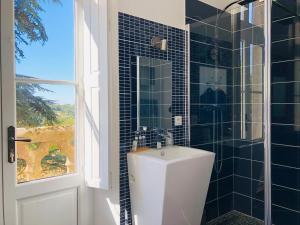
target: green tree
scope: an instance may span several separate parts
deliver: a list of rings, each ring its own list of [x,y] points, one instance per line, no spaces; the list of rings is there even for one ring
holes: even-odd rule
[[[17,83],[16,90],[16,94],[17,116],[17,122],[19,127],[41,126],[42,125],[51,125],[57,122],[57,116],[55,112],[51,106],[55,103],[54,101],[45,99],[39,96],[35,95],[37,91],[42,92],[51,92],[51,91],[43,87],[38,84],[21,83]]]
[[[66,156],[60,149],[57,145],[53,145],[49,148],[48,152],[48,156],[47,154],[41,161],[41,166],[45,174],[50,173],[58,174],[66,174],[67,172],[67,165],[66,167],[67,158]]]
[[[40,42],[43,46],[48,39],[47,33],[40,15],[41,12],[45,12],[40,3],[46,0],[15,0],[15,46],[15,54],[17,61],[25,57],[23,51],[20,46],[23,44],[28,45],[34,42]],[[60,0],[49,0],[55,3],[60,3]]]
[[[39,42],[43,45],[47,42],[48,38],[43,22],[40,16],[40,13],[45,11],[40,4],[46,0],[15,0],[15,56],[16,60],[20,62],[21,59],[25,57],[24,53],[21,47],[22,45],[29,45],[34,42]],[[47,100],[39,96],[35,95],[38,92],[49,92],[49,90],[44,88],[38,84],[32,84],[18,83],[16,88],[17,106],[18,126],[35,126],[39,125],[52,124],[57,121],[57,116],[51,106],[55,103],[51,100]],[[60,0],[49,0],[55,3],[60,3]],[[22,75],[16,75],[19,77]],[[32,78],[31,76],[26,78]]]

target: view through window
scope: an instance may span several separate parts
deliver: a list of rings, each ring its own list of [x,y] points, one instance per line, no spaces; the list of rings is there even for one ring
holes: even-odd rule
[[[21,183],[34,180],[74,173],[76,168],[75,139],[75,110],[76,94],[74,48],[74,6],[73,0],[51,0],[47,1],[15,0],[15,43],[16,49],[15,53],[16,63],[16,106],[17,122],[16,137],[29,138],[33,141],[29,143],[21,142],[17,142],[17,182]]]

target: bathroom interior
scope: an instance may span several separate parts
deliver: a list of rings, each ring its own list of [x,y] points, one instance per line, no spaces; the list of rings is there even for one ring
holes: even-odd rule
[[[132,96],[121,96],[120,102],[121,118],[131,118],[120,122],[120,126],[126,129],[120,133],[121,143],[124,139],[124,145],[120,153],[121,165],[120,169],[121,179],[120,188],[121,224],[200,224],[190,219],[180,222],[180,218],[169,220],[167,207],[177,202],[168,203],[168,197],[172,199],[172,184],[180,186],[182,176],[191,176],[193,180],[201,179],[205,183],[207,177],[200,168],[197,175],[192,173],[193,168],[178,174],[178,184],[172,183],[170,188],[166,182],[163,215],[160,223],[153,219],[157,211],[150,207],[160,207],[153,196],[145,206],[140,201],[148,199],[141,192],[155,188],[149,183],[147,187],[141,185],[149,180],[158,185],[160,180],[152,180],[151,174],[157,178],[155,166],[147,172],[147,163],[131,156],[129,152],[150,148],[163,151],[162,155],[168,155],[168,145],[183,146],[215,153],[213,167],[207,164],[205,168],[211,171],[209,186],[203,210],[201,214],[201,225],[257,225],[261,224],[294,225],[300,224],[299,159],[298,98],[298,55],[299,2],[295,1],[275,0],[271,2],[254,0],[231,1],[185,0],[185,29],[178,29],[124,13],[119,13],[119,35],[120,79],[127,76],[128,82],[120,81],[120,93],[130,92]],[[126,163],[121,163],[128,153],[128,169]],[[185,182],[186,188],[198,184]],[[146,176],[145,181],[138,176]],[[154,213],[148,215],[147,210]]]
[[[0,87],[0,145],[4,149],[0,155],[0,225],[233,225],[300,225],[300,0],[54,0],[1,0],[0,5]]]

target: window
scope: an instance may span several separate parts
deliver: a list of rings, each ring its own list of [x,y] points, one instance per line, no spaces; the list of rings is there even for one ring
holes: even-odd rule
[[[17,143],[17,182],[19,183],[56,176],[71,174],[77,172],[78,164],[83,160],[76,160],[84,150],[85,155],[85,176],[87,185],[91,187],[109,189],[109,118],[108,43],[107,8],[108,0],[83,0],[65,1],[59,0],[39,1],[37,6],[30,1],[15,0],[16,64],[16,77],[17,135],[20,137],[33,139],[30,143]],[[84,143],[80,149],[78,143]],[[81,31],[76,33],[74,27]],[[77,6],[82,8],[74,10]],[[78,130],[78,124],[82,125]]]
[[[30,1],[23,1],[15,0],[15,37],[16,49],[15,53],[16,61],[16,75],[15,79],[16,87],[16,108],[17,124],[16,137],[31,138],[31,143],[17,142],[17,182],[21,183],[39,179],[70,174],[76,172],[76,155],[77,89],[78,91],[75,73],[75,58],[74,1],[39,1],[37,6]]]

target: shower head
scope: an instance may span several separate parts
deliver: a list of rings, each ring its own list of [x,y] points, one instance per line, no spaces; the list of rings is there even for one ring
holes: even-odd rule
[[[234,1],[229,4],[222,10],[220,14],[218,14],[217,21],[218,19],[218,18],[222,16],[230,7],[236,4],[238,4],[242,6],[244,6],[253,2],[257,1],[259,0],[238,0]]]

